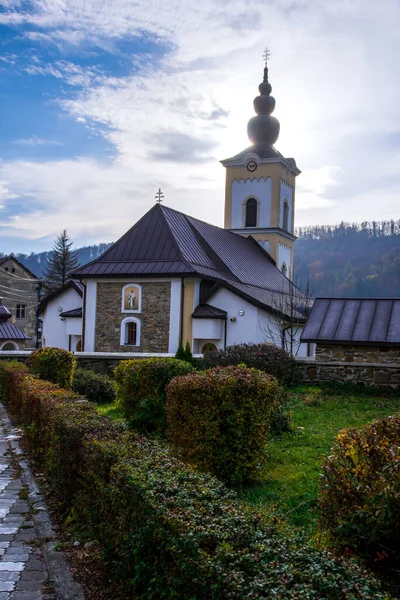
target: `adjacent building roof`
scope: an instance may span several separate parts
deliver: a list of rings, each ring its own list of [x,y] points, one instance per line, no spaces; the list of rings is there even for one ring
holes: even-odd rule
[[[148,213],[102,255],[98,258],[76,270],[72,275],[76,278],[156,277],[168,276],[169,277],[196,276],[235,286],[245,286],[249,297],[264,307],[271,307],[271,297],[277,293],[290,294],[293,289],[302,294],[276,266],[272,258],[251,236],[247,238],[199,220],[161,205],[156,204]],[[257,288],[257,298],[253,298],[253,288]],[[258,290],[263,290],[260,299]]]
[[[216,319],[227,319],[227,312],[223,310],[205,303],[203,303],[198,305],[192,315],[193,318]]]
[[[41,301],[39,305],[39,314],[44,310],[48,303],[50,301],[56,298],[64,292],[70,289],[74,289],[82,298],[83,294],[83,285],[79,281],[75,281],[71,279],[66,282],[66,283],[50,293],[45,296]]]
[[[12,323],[2,321],[0,324],[0,340],[27,340],[32,339],[28,335]]]
[[[9,255],[0,258],[0,266],[9,260],[13,260],[14,261],[23,269],[29,274],[30,278],[37,279],[38,279],[37,276],[33,273],[24,265],[14,256],[13,255]]]
[[[312,309],[301,338],[303,342],[313,342],[327,344],[367,345],[400,345],[400,298],[386,299],[326,298],[317,298]]]
[[[0,298],[0,340],[26,340],[31,338],[20,329],[12,323],[9,320],[12,316],[10,311],[4,306]]]

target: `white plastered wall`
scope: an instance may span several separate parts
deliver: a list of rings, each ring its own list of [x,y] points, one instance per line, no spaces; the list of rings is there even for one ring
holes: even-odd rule
[[[243,204],[244,200],[253,197],[259,201],[258,214],[258,227],[271,227],[271,209],[272,187],[271,178],[255,178],[251,179],[247,179],[233,180],[232,185],[232,196],[231,229],[240,229],[244,227],[243,217],[244,213]]]
[[[69,335],[81,335],[82,329],[82,319],[77,318],[61,320],[60,313],[78,308],[82,306],[82,299],[75,289],[70,288],[52,300],[49,301],[40,317],[42,321],[42,343],[43,347],[55,347],[69,350]],[[74,351],[74,346],[70,348]]]
[[[282,347],[280,332],[282,324],[275,321],[273,316],[267,311],[256,307],[235,294],[221,287],[207,302],[216,307],[224,310],[228,312],[226,342],[227,346],[245,343],[273,343],[278,347]],[[294,326],[293,333],[295,337],[294,352],[297,356],[307,356],[307,344],[299,344],[302,328]],[[217,340],[202,340],[203,344],[208,341],[213,343],[220,348],[224,347],[224,338]],[[196,351],[201,352],[200,344],[196,347]],[[243,311],[243,315],[238,314]]]
[[[277,265],[280,271],[284,262],[287,267],[287,276],[290,276],[291,270],[292,254],[290,246],[287,245],[279,241],[278,248],[278,260]]]

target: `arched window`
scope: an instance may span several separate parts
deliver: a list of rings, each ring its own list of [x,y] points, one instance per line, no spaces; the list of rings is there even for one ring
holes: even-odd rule
[[[121,326],[121,336],[120,341],[121,345],[138,346],[140,345],[140,321],[137,319],[132,317],[128,317],[122,321]]]
[[[281,271],[287,278],[287,270],[288,272],[287,266],[284,262],[281,267]]]
[[[257,227],[257,212],[258,204],[256,198],[249,198],[246,203],[245,208],[245,227]]]
[[[289,231],[289,208],[287,200],[285,200],[283,206],[283,230],[288,231]]]
[[[217,351],[217,348],[215,344],[210,342],[207,342],[202,348],[202,352],[203,354],[207,352]]]
[[[3,351],[14,351],[19,349],[17,344],[16,343],[12,341],[8,341],[3,344],[0,349]]]

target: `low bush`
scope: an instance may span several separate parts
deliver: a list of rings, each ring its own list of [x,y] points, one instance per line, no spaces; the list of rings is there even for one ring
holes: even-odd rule
[[[40,378],[56,384],[63,388],[70,389],[72,384],[74,371],[76,366],[76,360],[73,353],[63,349],[50,347],[46,347],[33,352],[30,358],[30,366],[33,373],[37,374]]]
[[[271,344],[263,343],[265,344],[244,344],[228,346],[225,350],[208,351],[204,355],[203,362],[204,368],[210,368],[218,366],[235,366],[243,364],[248,367],[260,370],[277,378],[280,384],[284,385],[288,385],[293,382],[295,374],[295,359],[284,350],[277,347]]]
[[[206,371],[196,372],[174,379],[167,387],[167,404],[168,438],[176,455],[227,482],[236,485],[240,484],[256,476],[265,458],[267,436],[271,429],[274,414],[279,414],[281,405],[284,401],[284,395],[275,378],[258,370],[238,367],[220,367]]]
[[[182,600],[247,600],[267,597],[279,599],[301,598],[335,600],[373,599],[384,600],[385,596],[373,577],[351,560],[334,559],[330,554],[318,550],[296,537],[286,538],[264,523],[258,515],[243,511],[236,499],[236,495],[213,477],[196,472],[170,456],[158,443],[132,436],[107,419],[99,416],[95,407],[75,394],[48,383],[27,376],[15,367],[6,367],[3,371],[2,394],[10,412],[27,431],[30,447],[47,476],[50,484],[70,514],[69,519],[81,536],[98,541],[109,566],[109,572],[127,596],[145,600],[178,598]],[[7,394],[11,390],[17,393],[24,407],[20,412],[17,402]]]
[[[117,387],[117,395],[126,418],[132,428],[140,432],[156,432],[163,435],[166,431],[165,387],[176,376],[186,374],[194,370],[189,363],[173,358],[166,358],[154,359],[141,359],[122,361],[114,371]]]
[[[74,373],[72,385],[73,391],[84,396],[92,402],[103,404],[114,403],[116,396],[116,391],[115,382],[108,376],[99,374],[87,369],[77,369]]]
[[[333,452],[324,462],[319,502],[320,506],[320,519],[322,528],[329,533],[333,542],[346,546],[375,559],[387,557],[396,560],[399,565],[400,557],[400,414],[384,419],[375,421],[360,429],[350,429],[339,433]]]

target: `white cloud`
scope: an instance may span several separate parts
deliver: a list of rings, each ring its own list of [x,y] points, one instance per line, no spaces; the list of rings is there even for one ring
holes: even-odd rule
[[[246,122],[253,115],[252,104],[262,72],[261,54],[266,42],[273,50],[269,76],[277,102],[276,114],[282,125],[277,147],[284,154],[295,157],[303,172],[298,179],[298,224],[379,218],[390,211],[396,216],[395,201],[400,191],[397,144],[388,144],[386,138],[398,129],[400,118],[400,65],[391,59],[396,55],[400,40],[400,5],[394,0],[363,0],[327,2],[323,0],[281,0],[267,4],[262,0],[255,0],[250,7],[242,0],[234,0],[228,4],[178,0],[138,2],[131,0],[85,0],[35,0],[30,14],[11,10],[0,15],[0,21],[16,25],[23,22],[41,30],[27,34],[35,43],[75,44],[81,48],[96,43],[112,52],[113,44],[136,35],[155,36],[173,49],[155,68],[142,57],[132,56],[132,73],[123,77],[109,76],[98,67],[83,68],[69,59],[46,64],[36,59],[26,68],[31,75],[50,75],[74,87],[74,95],[62,95],[58,100],[64,111],[80,124],[90,123],[116,148],[116,158],[105,164],[86,158],[40,163],[12,162],[2,166],[16,193],[38,201],[41,208],[32,214],[29,199],[27,215],[6,228],[21,236],[31,235],[32,217],[38,221],[33,235],[55,234],[62,225],[70,228],[73,235],[101,240],[119,235],[149,207],[159,186],[163,187],[167,204],[215,223],[222,224],[224,171],[217,161],[247,147]]]

